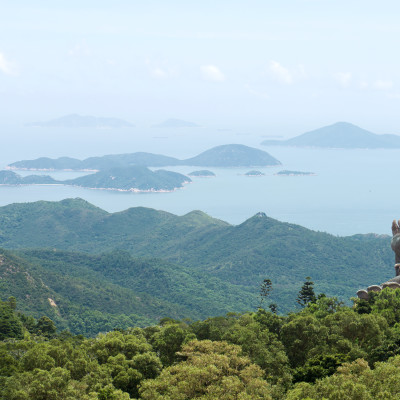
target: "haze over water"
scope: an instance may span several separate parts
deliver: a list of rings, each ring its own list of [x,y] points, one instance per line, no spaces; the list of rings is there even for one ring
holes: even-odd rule
[[[68,156],[79,158],[142,151],[184,158],[191,157],[216,145],[238,143],[257,147],[264,138],[290,137],[340,121],[347,121],[375,133],[399,134],[400,77],[398,43],[400,1],[347,1],[293,0],[284,3],[264,0],[203,2],[102,0],[58,2],[20,0],[16,2],[3,2],[0,15],[0,165],[27,158]],[[118,193],[57,186],[0,187],[0,204],[41,200],[57,200],[68,197],[81,197],[111,212],[141,205],[182,214],[197,208],[236,225],[260,210],[273,218],[340,235],[371,232],[390,233],[391,220],[399,218],[397,174],[399,150],[325,150],[278,148],[264,148],[283,163],[282,168],[315,172],[315,177],[278,177],[273,175],[279,168],[265,169],[266,177],[250,178],[239,175],[251,169],[214,170],[216,179],[194,179],[194,183],[173,193],[153,194]],[[135,124],[134,128],[114,130],[24,128],[24,123],[49,120],[73,113],[92,116],[121,118]],[[150,127],[169,118],[177,118],[200,124],[202,128],[158,129]],[[186,173],[199,168],[181,167],[180,171]]]
[[[14,161],[45,156],[53,157],[68,156],[82,158],[107,154],[145,151],[183,158],[193,156],[215,145],[230,143],[241,143],[267,151],[282,162],[283,166],[256,169],[266,173],[261,177],[247,177],[242,174],[254,168],[210,168],[217,176],[213,178],[192,178],[193,183],[171,193],[127,193],[62,186],[24,186],[18,187],[0,186],[0,205],[39,200],[59,200],[72,197],[80,197],[110,212],[121,211],[130,207],[143,206],[167,211],[180,215],[198,209],[233,224],[239,224],[260,211],[275,219],[338,235],[350,235],[358,233],[368,233],[389,234],[391,221],[399,217],[398,200],[400,190],[396,184],[398,172],[392,165],[400,155],[400,150],[354,150],[266,147],[258,145],[263,139],[263,130],[244,131],[233,128],[228,130],[206,128],[176,129],[134,128],[127,130],[80,130],[45,128],[9,128],[14,133],[1,151],[2,167]],[[317,176],[275,176],[274,174],[283,169],[314,172]],[[50,174],[60,180],[82,175],[75,172],[55,172]],[[182,166],[165,168],[186,174],[201,167]],[[27,144],[22,147],[17,144],[22,141]],[[25,175],[37,172],[20,172]]]

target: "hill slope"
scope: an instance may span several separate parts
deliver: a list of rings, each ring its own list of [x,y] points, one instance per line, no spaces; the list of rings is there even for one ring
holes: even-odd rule
[[[130,167],[117,167],[76,178],[68,180],[56,180],[49,176],[43,175],[30,175],[23,177],[12,171],[5,170],[0,172],[0,185],[17,185],[40,184],[56,184],[77,186],[94,189],[103,189],[124,191],[145,192],[152,192],[171,191],[183,187],[184,184],[191,182],[191,179],[184,175],[172,171],[162,170],[152,171],[146,167],[140,166],[132,166]]]
[[[266,140],[261,143],[263,145],[271,145],[309,147],[342,148],[367,148],[371,149],[378,148],[400,148],[400,136],[394,135],[377,135],[352,124],[344,122],[337,123],[311,131],[287,140]]]
[[[36,317],[45,314],[56,320],[61,327],[69,329],[75,333],[95,334],[114,324],[123,328],[134,325],[144,325],[153,323],[166,316],[172,318],[200,318],[230,311],[244,310],[254,304],[254,297],[239,288],[216,279],[189,271],[184,267],[157,259],[137,259],[120,250],[105,254],[93,255],[52,250],[35,250],[18,252],[18,257],[0,249],[0,271],[5,270],[1,275],[1,293],[4,298],[12,295],[16,297],[19,309]]]
[[[217,279],[230,285],[234,285],[252,296],[257,295],[259,283],[265,278],[272,279],[276,289],[272,296],[280,305],[282,311],[292,309],[296,294],[306,276],[310,276],[317,282],[317,290],[346,299],[354,295],[359,288],[382,282],[393,276],[393,259],[389,237],[366,237],[363,241],[358,237],[336,237],[325,233],[315,232],[296,225],[278,222],[260,213],[239,225],[233,226],[211,218],[200,212],[193,212],[181,217],[168,213],[140,207],[117,213],[109,214],[81,200],[66,200],[58,203],[44,202],[25,204],[16,204],[0,208],[0,245],[7,248],[43,247],[88,252],[94,254],[121,248],[136,257],[157,257],[185,267],[188,271]]]
[[[81,161],[73,158],[63,157],[57,159],[41,158],[34,160],[23,160],[12,163],[7,167],[10,169],[35,170],[48,169],[87,170],[103,170],[118,167],[127,167],[135,165],[153,167],[174,166],[181,165],[204,166],[236,167],[247,166],[261,166],[278,165],[281,163],[266,152],[258,149],[236,144],[230,144],[228,145],[218,146],[206,151],[195,157],[184,160],[179,160],[175,158],[156,154],[139,152],[128,154],[107,155],[100,157],[91,157]]]
[[[280,162],[269,154],[261,150],[238,144],[234,145],[224,145],[215,147],[202,153],[195,157],[183,161],[183,163],[187,165],[198,166],[221,167],[231,167],[254,166],[263,166],[280,165]]]
[[[142,166],[131,166],[129,167],[117,167],[92,174],[76,178],[71,180],[60,182],[61,183],[90,188],[107,189],[129,191],[171,191],[183,187],[184,184],[191,182],[191,179],[184,175],[175,172],[163,170],[152,171],[146,167]]]

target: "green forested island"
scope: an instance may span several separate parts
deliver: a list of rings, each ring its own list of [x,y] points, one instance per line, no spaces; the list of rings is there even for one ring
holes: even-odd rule
[[[16,185],[39,184],[57,184],[77,186],[95,189],[102,189],[123,191],[146,192],[153,192],[172,191],[183,186],[183,185],[192,181],[186,176],[172,171],[160,170],[152,171],[146,167],[142,166],[131,166],[129,167],[117,167],[76,178],[68,180],[56,180],[49,176],[33,175],[23,177],[10,170],[0,171],[0,185]]]
[[[386,134],[378,135],[361,128],[355,125],[345,122],[337,122],[337,123],[311,131],[287,140],[265,140],[260,144],[267,146],[277,145],[282,146],[307,147],[334,148],[363,148],[368,149],[385,148],[389,149],[394,148],[400,148],[400,136],[391,134]]]
[[[0,170],[0,185],[17,185],[40,184],[57,184],[58,182],[50,176],[44,175],[32,175],[24,177],[21,176],[12,171],[6,170]]]
[[[214,177],[216,176],[214,172],[207,170],[200,170],[196,171],[193,171],[189,173],[188,172],[188,176],[195,177]]]
[[[34,170],[69,170],[98,171],[118,167],[137,166],[158,167],[184,165],[211,167],[230,167],[253,166],[263,166],[280,165],[279,161],[266,152],[261,150],[238,144],[230,144],[215,147],[202,153],[195,157],[183,160],[179,160],[175,158],[156,154],[140,152],[128,154],[108,155],[100,157],[92,157],[82,160],[66,157],[55,159],[44,157],[33,160],[26,160],[14,162],[7,167],[11,169]]]

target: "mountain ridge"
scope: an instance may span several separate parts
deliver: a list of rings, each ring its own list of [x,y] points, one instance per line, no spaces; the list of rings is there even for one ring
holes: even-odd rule
[[[326,233],[313,231],[297,225],[277,221],[260,212],[238,225],[231,225],[198,211],[179,216],[163,211],[140,207],[114,213],[108,213],[80,200],[69,200],[61,202],[39,202],[0,207],[0,246],[13,251],[29,248],[50,248],[58,251],[81,252],[93,255],[116,250],[128,252],[132,257],[149,257],[161,259],[166,262],[180,265],[193,274],[224,282],[256,298],[260,282],[267,277],[273,281],[276,289],[273,296],[282,306],[282,311],[289,311],[295,302],[294,296],[306,276],[312,276],[317,283],[318,290],[345,300],[354,295],[357,289],[368,286],[374,282],[383,282],[392,277],[393,257],[389,238],[372,236],[338,237]]]
[[[149,167],[159,167],[189,165],[200,166],[232,167],[249,166],[262,166],[281,165],[280,161],[276,159],[266,152],[258,149],[239,144],[228,144],[214,147],[201,153],[194,157],[182,160],[167,156],[157,154],[141,152],[112,155],[107,155],[99,157],[92,157],[82,160],[66,157],[54,159],[43,157],[33,160],[23,160],[12,163],[7,166],[7,169],[38,170],[58,170],[56,169],[69,170],[96,171],[118,167],[137,165]]]
[[[345,122],[337,122],[337,123],[313,130],[287,140],[265,140],[260,144],[267,146],[276,145],[283,146],[306,147],[337,148],[347,148],[351,149],[362,148],[368,149],[389,148],[400,148],[400,136],[388,134],[380,135],[371,132],[361,128],[353,124]]]

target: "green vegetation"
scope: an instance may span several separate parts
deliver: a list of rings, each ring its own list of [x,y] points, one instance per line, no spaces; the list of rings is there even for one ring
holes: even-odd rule
[[[257,312],[236,313],[194,321],[163,318],[158,324],[143,328],[131,327],[102,333],[93,338],[73,335],[67,331],[57,330],[52,320],[44,316],[36,320],[21,313],[14,297],[0,303],[0,399],[14,400],[75,399],[92,400],[115,399],[173,400],[186,399],[260,400],[343,399],[397,399],[400,392],[400,338],[398,309],[400,302],[400,291],[387,288],[370,297],[366,313],[365,301],[354,299],[354,307],[343,306],[337,299],[320,295],[310,301],[298,312],[281,317],[260,307]],[[311,287],[308,279],[300,289],[299,295]],[[266,289],[270,287],[270,281],[265,279]]]
[[[185,165],[219,167],[235,167],[258,166],[263,166],[280,165],[280,162],[269,154],[261,150],[238,144],[231,144],[229,145],[224,145],[218,146],[204,152],[193,158],[187,159],[182,162]]]
[[[40,184],[54,184],[59,183],[50,176],[42,175],[32,175],[24,177],[21,176],[12,171],[2,170],[0,173],[0,185],[17,185]]]
[[[111,214],[79,199],[71,199],[58,202],[41,202],[9,205],[0,208],[0,246],[10,250],[34,248],[58,249],[54,254],[60,254],[59,260],[50,257],[51,252],[37,256],[36,263],[50,266],[40,275],[50,289],[54,286],[45,276],[53,269],[49,261],[62,263],[63,251],[90,253],[93,257],[82,254],[77,257],[77,270],[87,261],[81,261],[88,256],[87,265],[93,264],[101,253],[114,253],[115,249],[127,251],[134,258],[158,259],[153,265],[162,266],[163,273],[154,273],[146,278],[144,271],[139,285],[130,287],[138,291],[142,286],[149,295],[166,279],[179,284],[180,299],[176,298],[172,303],[184,306],[184,312],[177,314],[152,314],[152,318],[167,315],[174,318],[188,316],[200,318],[232,311],[243,311],[256,308],[259,302],[257,297],[259,284],[266,276],[274,282],[274,288],[269,300],[278,305],[279,312],[285,313],[293,310],[296,304],[296,293],[306,276],[312,276],[316,283],[315,292],[337,297],[343,301],[353,296],[358,289],[369,286],[373,282],[384,282],[392,277],[393,255],[389,245],[390,238],[367,235],[358,235],[354,237],[337,237],[324,233],[311,231],[296,225],[276,221],[261,213],[236,226],[214,219],[199,211],[194,211],[183,216],[178,216],[165,212],[139,207]],[[118,282],[98,270],[102,274],[101,279],[119,287],[130,280],[123,278]],[[204,294],[204,302],[188,300],[195,294],[200,299]],[[32,256],[26,253],[20,255],[24,258]],[[74,265],[69,261],[64,261],[69,265]],[[129,269],[128,261],[124,268]]]
[[[129,191],[170,191],[182,187],[186,183],[191,182],[190,178],[178,173],[164,170],[152,171],[146,167],[142,166],[132,166],[130,167],[118,167],[62,182],[61,183],[90,188],[109,189]]]
[[[142,152],[127,154],[107,155],[100,157],[91,157],[81,161],[76,159],[65,157],[55,159],[45,158],[41,158],[34,160],[24,160],[15,162],[9,165],[10,168],[17,169],[48,169],[95,170],[105,170],[117,167],[143,166],[150,167],[161,167],[181,165],[228,167],[253,166],[261,166],[278,165],[281,163],[266,152],[258,149],[236,144],[230,144],[228,145],[218,146],[204,152],[193,158],[182,160],[167,156]]]
[[[216,175],[212,171],[206,170],[199,170],[197,171],[193,171],[186,175],[196,177],[215,177]]]
[[[146,167],[142,166],[132,166],[130,167],[117,167],[107,170],[69,180],[57,181],[49,176],[33,175],[22,177],[14,172],[10,171],[0,171],[0,184],[16,185],[27,184],[60,184],[78,186],[89,188],[105,189],[127,191],[170,191],[181,187],[186,183],[191,182],[190,178],[178,173],[164,170],[152,171]]]
[[[116,251],[98,256],[52,250],[19,251],[17,257],[8,251],[0,251],[0,285],[1,295],[5,297],[13,295],[17,300],[20,310],[37,318],[44,314],[52,318],[60,328],[69,330],[73,333],[93,336],[102,331],[117,328],[124,329],[132,325],[143,326],[156,322],[163,316],[175,318],[204,318],[209,315],[216,315],[229,311],[251,309],[253,297],[233,285],[199,273],[192,273],[186,268],[157,259],[135,259],[128,252]]]

